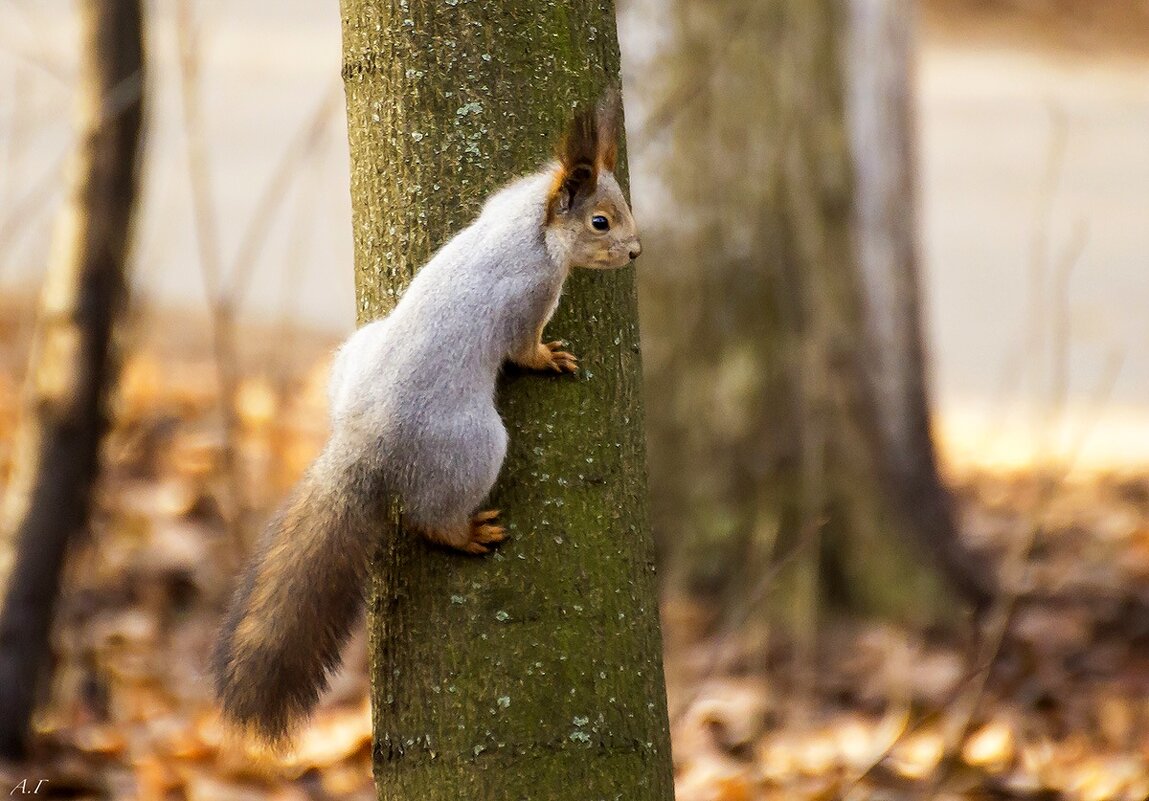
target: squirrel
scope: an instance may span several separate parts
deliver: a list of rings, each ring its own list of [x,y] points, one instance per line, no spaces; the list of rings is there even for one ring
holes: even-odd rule
[[[224,719],[269,744],[282,745],[317,703],[341,657],[341,649],[360,616],[373,538],[379,533],[387,498],[398,496],[405,526],[434,543],[477,556],[506,538],[496,510],[478,511],[497,479],[505,454],[508,435],[495,406],[496,379],[505,361],[533,371],[576,373],[578,360],[557,341],[543,342],[542,333],[557,307],[562,286],[572,266],[615,270],[629,264],[642,251],[634,219],[615,174],[621,103],[617,91],[609,91],[596,107],[577,111],[560,143],[555,161],[508,184],[487,199],[476,220],[448,241],[417,273],[389,316],[359,328],[336,352],[329,381],[331,432],[324,448],[268,524],[231,600],[212,658],[215,689]]]

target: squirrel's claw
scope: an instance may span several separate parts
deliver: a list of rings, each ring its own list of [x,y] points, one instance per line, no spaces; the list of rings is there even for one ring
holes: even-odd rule
[[[490,523],[499,516],[499,510],[486,510],[473,515],[470,522],[470,535],[468,543],[462,547],[465,552],[478,555],[489,553],[489,546],[503,542],[507,536],[504,527]]]
[[[578,371],[578,358],[571,353],[562,349],[565,343],[559,340],[546,343],[544,347],[549,351],[549,367],[556,372],[563,373],[574,373]]]
[[[571,353],[562,349],[565,343],[561,339],[547,343],[539,342],[529,354],[512,359],[513,362],[527,369],[560,373],[574,373],[578,371],[578,359]]]
[[[496,544],[502,542],[506,539],[505,528],[495,525],[483,525],[475,528],[472,533],[472,543],[478,543],[484,545]]]

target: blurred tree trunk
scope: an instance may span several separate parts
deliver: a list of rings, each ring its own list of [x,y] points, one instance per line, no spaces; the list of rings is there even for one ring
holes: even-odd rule
[[[137,158],[143,115],[144,78],[141,7],[139,0],[88,0],[80,5],[83,54],[78,102],[78,144],[68,177],[70,193],[57,228],[32,350],[29,381],[12,474],[0,524],[4,550],[0,557],[3,604],[0,614],[0,755],[16,759],[26,752],[36,695],[50,673],[50,633],[68,541],[87,526],[101,440],[107,426],[106,400],[119,367],[112,341],[113,327],[127,300],[125,270],[137,190]]]
[[[864,368],[874,392],[887,484],[904,512],[909,533],[925,540],[921,545],[936,552],[950,579],[967,598],[983,604],[995,588],[984,566],[976,564],[960,545],[951,495],[940,480],[930,426],[929,397],[925,367],[928,360],[921,313],[922,295],[919,277],[915,126],[912,95],[914,10],[910,0],[850,0],[846,108],[855,179],[855,248],[863,292],[869,338]]]
[[[693,221],[650,238],[649,257],[660,267],[646,276],[648,343],[662,343],[650,355],[649,396],[676,398],[651,415],[652,478],[660,507],[655,525],[663,541],[691,543],[670,556],[680,575],[718,582],[736,565],[750,565],[738,596],[763,572],[763,563],[799,549],[815,554],[823,584],[833,602],[855,611],[924,622],[952,608],[947,589],[954,588],[982,602],[989,587],[960,549],[950,503],[937,474],[928,423],[915,260],[908,76],[909,17],[904,3],[893,0],[855,0],[688,3],[673,3],[678,46],[658,73],[673,90],[652,120],[651,137],[667,132],[671,138],[666,174],[675,202],[684,207],[672,219]]]
[[[513,538],[488,559],[470,559],[431,549],[412,533],[389,539],[376,560],[368,609],[371,637],[376,780],[380,799],[625,799],[669,801],[673,794],[651,539],[647,516],[638,337],[632,269],[614,272],[575,271],[547,335],[569,338],[583,361],[580,377],[570,381],[511,371],[500,386],[500,409],[511,435],[508,456],[490,505],[502,509]],[[343,0],[344,74],[348,105],[357,288],[361,323],[387,313],[419,265],[474,216],[492,189],[547,160],[576,100],[590,101],[619,75],[613,3],[549,4],[511,0],[459,5],[419,0]]]

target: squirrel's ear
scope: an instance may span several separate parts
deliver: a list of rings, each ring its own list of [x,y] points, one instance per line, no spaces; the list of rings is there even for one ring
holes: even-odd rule
[[[576,195],[593,191],[597,183],[599,147],[599,129],[596,114],[586,110],[580,110],[574,115],[557,152],[560,168],[550,193],[550,212],[565,212],[572,208]]]
[[[574,206],[576,197],[593,192],[597,182],[597,174],[592,165],[588,164],[579,164],[569,171],[565,167],[561,168],[556,177],[549,195],[548,215],[552,216],[556,213],[567,213]]]
[[[603,169],[613,172],[616,166],[618,150],[618,140],[622,108],[620,91],[617,86],[611,86],[605,91],[598,104],[596,117],[597,137],[597,145],[596,160]]]

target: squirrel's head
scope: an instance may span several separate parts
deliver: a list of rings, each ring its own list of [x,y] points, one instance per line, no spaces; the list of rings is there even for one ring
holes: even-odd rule
[[[621,102],[617,91],[607,91],[595,110],[583,110],[575,115],[560,145],[553,183],[548,199],[547,214],[548,232],[557,236],[568,251],[571,265],[591,268],[621,268],[642,252],[636,225],[626,199],[613,173],[617,158]]]

